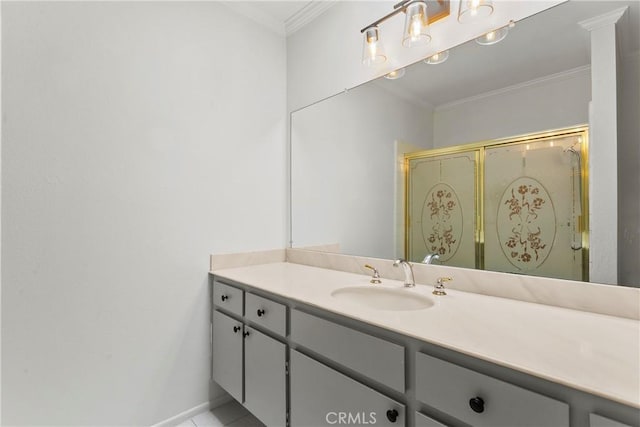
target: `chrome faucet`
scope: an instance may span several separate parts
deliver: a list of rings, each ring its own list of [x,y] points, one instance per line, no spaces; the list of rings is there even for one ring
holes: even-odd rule
[[[405,275],[404,287],[415,287],[415,282],[412,267],[410,263],[403,259],[397,259],[392,266],[396,267],[402,265]]]
[[[439,255],[436,253],[430,253],[432,254],[427,254],[422,262],[422,263],[427,264],[432,264],[434,260],[435,261],[440,259]]]

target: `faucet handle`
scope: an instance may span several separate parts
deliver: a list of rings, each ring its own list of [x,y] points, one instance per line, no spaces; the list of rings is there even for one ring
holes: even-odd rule
[[[434,287],[433,294],[438,296],[442,296],[446,295],[445,286],[445,282],[448,282],[454,280],[450,277],[438,277],[436,281],[436,286]]]
[[[368,264],[365,264],[364,267],[373,271],[373,275],[370,281],[371,284],[381,284],[380,276],[378,270],[372,266]]]

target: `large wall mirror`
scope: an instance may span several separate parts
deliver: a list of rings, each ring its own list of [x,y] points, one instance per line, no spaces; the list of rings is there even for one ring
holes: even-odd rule
[[[311,247],[337,243],[340,253],[385,258],[407,257],[406,201],[407,185],[406,156],[427,150],[441,149],[553,131],[588,126],[590,122],[591,81],[590,34],[577,23],[623,7],[628,7],[625,17],[618,24],[618,182],[610,182],[619,192],[619,229],[606,231],[618,234],[620,242],[619,284],[640,286],[637,266],[640,226],[638,194],[640,154],[639,97],[640,63],[639,2],[569,1],[519,22],[500,43],[484,47],[472,40],[449,51],[449,59],[439,64],[417,63],[407,67],[402,78],[394,80],[381,78],[294,112],[291,121],[291,247]],[[471,180],[474,172],[463,169],[469,160],[456,155],[452,179],[463,180],[467,171]],[[502,166],[487,162],[487,176]],[[542,275],[564,277],[551,271]],[[504,159],[519,155],[512,150]],[[485,268],[501,270],[498,266]]]

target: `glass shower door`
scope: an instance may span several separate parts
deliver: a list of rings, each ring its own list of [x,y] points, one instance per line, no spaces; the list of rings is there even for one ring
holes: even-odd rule
[[[443,154],[423,154],[417,153],[407,158],[408,172],[407,176],[406,237],[406,254],[409,261],[420,262],[428,255],[437,254],[439,263],[452,266],[477,268],[476,232],[477,200],[477,182],[479,150],[468,150],[462,152]]]
[[[578,133],[494,146],[485,149],[484,168],[484,268],[488,270],[537,275],[577,280],[586,280],[586,239],[584,235],[586,182],[583,175],[585,169],[586,133]]]

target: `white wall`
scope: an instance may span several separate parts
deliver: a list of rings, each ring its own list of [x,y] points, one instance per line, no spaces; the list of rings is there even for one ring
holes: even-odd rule
[[[389,61],[377,67],[369,68],[361,64],[362,46],[362,36],[360,30],[393,10],[393,6],[398,0],[378,1],[340,1],[315,20],[287,38],[288,110],[294,111],[312,103],[385,74],[395,69],[411,64],[440,51],[451,48],[485,33],[508,24],[509,20],[517,21],[565,1],[561,0],[521,0],[516,2],[508,0],[496,0],[494,12],[490,17],[475,23],[461,24],[457,22],[458,1],[451,1],[451,16],[433,24],[430,29],[432,41],[424,47],[408,49],[401,46],[401,38],[405,14],[398,15],[380,25],[381,36]]]
[[[292,123],[292,184],[292,230],[294,248],[330,243],[339,243],[343,254],[364,254],[391,259],[395,256],[396,165],[397,161],[396,140],[426,148],[432,145],[431,110],[392,96],[385,90],[373,84],[360,87],[294,113]]]
[[[471,143],[584,124],[589,123],[588,107],[591,96],[590,68],[586,67],[498,91],[437,107],[434,112],[434,148]]]
[[[215,2],[73,2],[2,2],[2,138],[2,425],[151,425],[209,400],[209,342],[207,272],[209,253],[282,247],[285,243],[285,41]]]
[[[640,88],[638,76],[640,76],[640,51],[620,59],[619,65],[618,96],[618,190],[619,237],[618,244],[619,268],[618,272],[620,283],[640,286],[640,221],[640,197],[638,197],[640,186]]]

